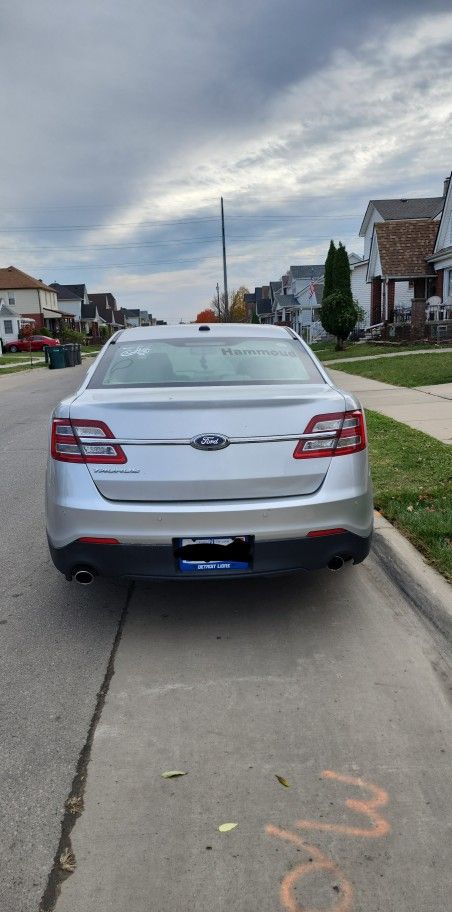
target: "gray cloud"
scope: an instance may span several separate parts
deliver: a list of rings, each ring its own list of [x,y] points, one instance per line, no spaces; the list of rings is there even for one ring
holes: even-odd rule
[[[84,278],[79,263],[86,263],[86,280],[91,287],[118,281],[117,294],[128,300],[143,292],[134,276],[160,274],[153,291],[162,301],[174,269],[182,270],[187,290],[178,293],[186,313],[201,294],[208,295],[216,268],[218,223],[209,221],[154,227],[151,220],[177,221],[178,215],[216,217],[223,185],[234,213],[274,214],[301,211],[308,215],[323,211],[359,214],[368,195],[381,195],[380,187],[433,193],[450,164],[438,147],[423,163],[426,122],[433,132],[437,123],[450,140],[450,121],[436,104],[441,79],[450,87],[450,42],[408,48],[415,23],[426,13],[425,3],[414,0],[381,0],[372,13],[358,0],[289,0],[220,4],[198,0],[131,0],[126,4],[85,0],[70,6],[50,0],[19,2],[2,12],[0,47],[0,116],[5,127],[0,148],[0,223],[5,226],[105,225],[106,231],[47,232],[32,230],[0,235],[0,258],[64,282]],[[265,281],[270,276],[259,275],[271,249],[283,270],[296,224],[231,221],[232,250],[250,251],[246,280]],[[315,221],[308,250],[321,249],[322,235],[344,233],[351,221]],[[428,20],[434,29],[435,15],[450,11],[450,1],[433,0],[428,7]],[[394,30],[401,36],[401,54],[384,52]],[[412,133],[422,96],[431,112],[418,111],[418,137]],[[388,134],[402,120],[406,132],[389,141]],[[132,244],[163,245],[106,249],[107,244]],[[375,157],[378,134],[388,138]],[[105,246],[95,250],[74,250],[89,244]],[[111,263],[111,270],[94,270],[92,266]],[[129,230],[109,227],[132,221]],[[303,163],[312,161],[309,181]],[[66,264],[74,269],[70,275],[58,267]],[[381,99],[371,80],[381,83]],[[240,281],[240,259],[233,275]],[[114,263],[143,265],[115,268]],[[38,245],[49,249],[25,253]],[[196,291],[189,291],[188,274]]]

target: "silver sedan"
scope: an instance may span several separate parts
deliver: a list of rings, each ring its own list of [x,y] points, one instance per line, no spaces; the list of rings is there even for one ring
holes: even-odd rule
[[[373,510],[364,414],[357,399],[336,387],[307,345],[287,327],[234,324],[194,324],[121,330],[111,338],[92,365],[79,391],[59,404],[52,416],[46,486],[47,535],[53,563],[67,578],[88,584],[96,574],[134,579],[246,576],[326,567],[337,569],[346,561],[361,562],[369,552],[373,523]]]

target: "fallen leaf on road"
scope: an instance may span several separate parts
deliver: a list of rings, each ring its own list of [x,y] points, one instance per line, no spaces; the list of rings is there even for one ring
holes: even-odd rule
[[[75,871],[76,866],[76,862],[75,857],[72,851],[67,847],[60,856],[59,861],[59,865],[61,869],[67,872],[71,873]]]
[[[228,832],[234,829],[238,826],[238,823],[222,823],[218,828],[220,832]]]
[[[83,798],[80,796],[72,796],[67,800],[65,805],[67,810],[71,813],[75,815],[81,813],[83,809]]]
[[[169,779],[175,778],[187,775],[187,772],[183,771],[173,770],[175,771],[167,771],[161,774],[162,778]]]
[[[290,788],[289,783],[286,778],[281,776],[277,774],[275,774],[277,779],[281,785],[285,787],[286,788]]]

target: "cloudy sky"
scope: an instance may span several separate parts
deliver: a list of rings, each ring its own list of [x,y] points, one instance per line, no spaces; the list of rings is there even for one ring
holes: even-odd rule
[[[55,0],[18,0],[0,12],[0,266],[13,264],[49,282],[85,282],[90,291],[112,290],[122,306],[139,306],[168,321],[193,318],[209,302],[222,275],[219,196],[225,199],[230,287],[261,285],[280,277],[290,264],[323,262],[330,237],[344,241],[348,249],[363,252],[358,230],[369,198],[441,195],[443,180],[452,170],[452,8],[449,0],[377,0],[369,12],[361,0],[269,0],[127,0],[80,0],[74,5]]]

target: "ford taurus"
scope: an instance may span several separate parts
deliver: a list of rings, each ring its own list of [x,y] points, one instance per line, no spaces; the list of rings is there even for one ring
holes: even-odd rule
[[[351,394],[337,388],[307,345],[288,327],[233,324],[196,324],[119,330],[103,348],[78,391],[60,403],[52,416],[46,484],[47,535],[53,563],[68,578],[87,584],[97,575],[136,579],[246,576],[327,567],[338,569],[345,561],[360,563],[369,552],[373,523],[372,490],[369,472],[365,420],[360,404]]]

